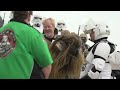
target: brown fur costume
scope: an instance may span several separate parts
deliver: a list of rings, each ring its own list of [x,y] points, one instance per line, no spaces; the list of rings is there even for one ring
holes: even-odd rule
[[[61,35],[65,35],[71,32],[68,31],[70,30],[63,30],[62,32],[61,30]]]
[[[50,74],[49,79],[79,79],[80,75],[81,67],[84,61],[84,57],[82,53],[82,49],[80,48],[82,48],[81,43],[82,45],[80,37],[77,34],[73,33],[68,33],[67,35],[63,35],[58,39],[53,42],[50,48],[50,51],[53,58],[54,62],[52,66],[52,69]]]

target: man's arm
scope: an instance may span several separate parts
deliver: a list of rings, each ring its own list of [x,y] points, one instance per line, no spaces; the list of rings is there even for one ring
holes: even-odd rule
[[[38,34],[37,35],[32,37],[32,41],[31,44],[32,42],[31,49],[31,53],[38,64],[42,69],[44,75],[46,79],[48,78],[51,71],[51,65],[53,62],[51,55],[49,51],[48,46],[45,40],[44,41],[44,37]]]
[[[47,79],[48,79],[49,76],[51,71],[52,65],[47,65],[49,66],[44,67],[42,70],[46,80]]]

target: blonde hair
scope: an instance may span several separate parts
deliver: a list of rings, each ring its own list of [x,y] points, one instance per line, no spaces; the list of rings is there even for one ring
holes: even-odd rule
[[[48,19],[43,20],[42,24],[45,25],[46,22],[49,21],[51,22],[54,27],[55,27],[55,20],[52,18],[46,18]]]

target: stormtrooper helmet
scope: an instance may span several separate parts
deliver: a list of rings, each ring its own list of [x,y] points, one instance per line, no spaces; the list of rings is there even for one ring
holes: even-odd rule
[[[33,26],[38,27],[39,27],[43,24],[42,23],[43,18],[39,15],[34,15],[33,20],[32,19]]]
[[[90,21],[86,24],[85,24],[83,32],[86,34],[90,34],[92,30],[94,31],[95,35],[95,40],[97,40],[101,38],[108,37],[110,35],[110,31],[108,25],[107,25],[103,22],[98,22],[96,23],[92,20],[88,20]]]
[[[57,23],[57,27],[58,31],[61,31],[66,29],[66,23],[63,21],[58,21]]]

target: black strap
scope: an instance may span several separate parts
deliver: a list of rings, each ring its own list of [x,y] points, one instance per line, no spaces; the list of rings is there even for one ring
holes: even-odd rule
[[[84,76],[80,79],[91,79],[88,75],[88,74]]]
[[[93,55],[95,51],[97,46],[99,43],[95,44],[92,50]]]
[[[94,55],[94,58],[100,58],[104,60],[105,62],[106,60],[106,59],[100,56],[96,55]]]
[[[108,43],[111,49],[110,52],[110,54],[114,52],[115,50],[115,45],[112,43],[108,41]]]

